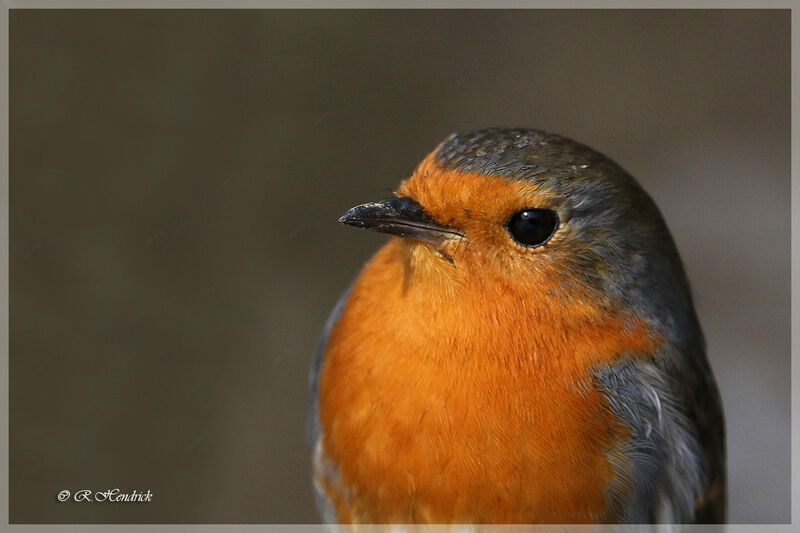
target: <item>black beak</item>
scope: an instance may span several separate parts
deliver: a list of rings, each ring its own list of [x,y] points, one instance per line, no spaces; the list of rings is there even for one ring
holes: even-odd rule
[[[356,206],[349,210],[339,219],[341,223],[378,232],[412,239],[435,245],[440,245],[447,240],[456,237],[464,237],[463,233],[451,228],[439,224],[426,213],[420,204],[408,197],[399,197],[388,200]]]

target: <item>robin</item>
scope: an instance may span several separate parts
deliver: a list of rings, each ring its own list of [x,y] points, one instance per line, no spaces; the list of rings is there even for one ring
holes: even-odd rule
[[[725,450],[723,420],[719,394],[705,354],[704,340],[677,249],[654,202],[628,173],[603,155],[568,138],[535,130],[494,128],[447,137],[395,191],[396,198],[353,207],[339,222],[393,236],[369,261],[328,320],[312,373],[312,409],[309,425],[317,500],[325,522],[347,523],[722,523],[726,512]]]

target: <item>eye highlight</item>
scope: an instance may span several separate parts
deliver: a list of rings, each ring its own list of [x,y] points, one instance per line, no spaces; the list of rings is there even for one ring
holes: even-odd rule
[[[534,247],[545,244],[552,236],[558,226],[559,221],[557,213],[553,210],[529,207],[521,210],[515,213],[511,216],[506,224],[506,228],[514,240],[523,246]]]

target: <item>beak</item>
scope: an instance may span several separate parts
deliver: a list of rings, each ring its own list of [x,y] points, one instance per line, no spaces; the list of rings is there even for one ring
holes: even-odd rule
[[[378,232],[412,239],[437,246],[452,238],[464,238],[463,233],[451,228],[439,224],[426,213],[420,204],[409,197],[399,197],[388,200],[356,206],[346,212],[338,221],[344,224]]]

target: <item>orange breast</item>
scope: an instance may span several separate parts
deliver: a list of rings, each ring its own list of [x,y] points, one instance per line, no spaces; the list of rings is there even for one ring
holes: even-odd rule
[[[570,523],[615,520],[606,500],[606,488],[617,473],[608,458],[630,434],[611,414],[600,395],[591,385],[591,370],[626,353],[649,353],[657,343],[640,321],[595,307],[580,298],[565,301],[547,289],[546,276],[515,283],[487,277],[453,280],[436,273],[427,274],[412,263],[420,245],[393,239],[372,258],[353,288],[350,299],[329,338],[320,379],[320,413],[324,453],[338,471],[335,477],[317,478],[334,503],[340,522],[383,523],[437,522],[444,523]]]

